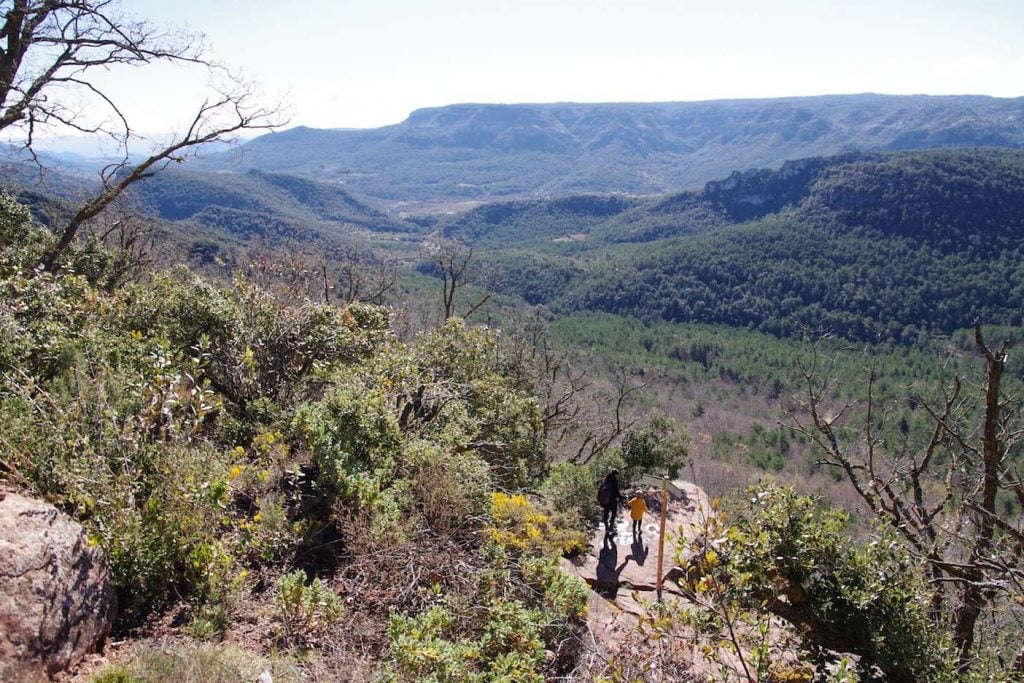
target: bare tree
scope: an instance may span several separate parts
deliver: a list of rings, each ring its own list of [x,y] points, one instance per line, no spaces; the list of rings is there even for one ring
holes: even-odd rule
[[[251,85],[238,83],[226,69],[206,59],[202,37],[187,32],[162,30],[149,23],[124,16],[116,0],[0,0],[3,23],[0,27],[0,130],[16,141],[38,162],[34,149],[36,134],[42,130],[69,130],[106,136],[118,143],[124,156],[101,172],[101,190],[84,202],[58,233],[58,239],[40,261],[49,270],[77,236],[81,228],[118,198],[128,187],[209,142],[228,139],[240,130],[268,128],[283,124],[278,108],[258,105]],[[128,149],[135,133],[119,104],[97,84],[93,74],[119,66],[138,66],[163,62],[194,65],[207,70],[210,77],[231,85],[214,87],[181,134],[139,163],[131,164]],[[102,117],[89,116],[89,107],[98,105],[106,112]]]
[[[555,457],[579,464],[589,463],[641,425],[648,424],[633,408],[632,402],[658,379],[655,375],[644,372],[618,371],[609,379],[591,378],[585,369],[574,363],[575,352],[553,346],[549,341],[542,321],[533,321],[525,326],[520,335],[509,336],[510,347],[506,352],[514,361],[511,366],[521,368],[523,388],[537,395],[544,438],[549,451]]]
[[[377,257],[370,252],[352,247],[344,248],[339,258],[338,290],[344,303],[364,302],[382,305],[386,295],[398,283],[399,269],[397,262]]]
[[[128,281],[138,279],[154,262],[155,235],[151,223],[141,218],[137,212],[117,201],[117,206],[103,214],[87,226],[88,237],[106,246],[112,258],[105,270],[103,282],[98,283],[110,293]]]
[[[569,459],[577,463],[587,463],[605,451],[640,423],[640,417],[627,411],[630,400],[636,394],[643,391],[655,381],[656,377],[652,375],[644,378],[632,372],[619,371],[615,373],[610,395],[600,397],[601,404],[611,406],[611,415],[600,413],[600,421],[585,430],[579,443],[575,455]]]
[[[317,300],[324,291],[326,282],[320,271],[319,256],[312,246],[296,240],[279,240],[271,241],[257,239],[251,241],[245,255],[247,266],[245,270],[247,276],[263,290],[270,293],[280,302],[292,305],[308,300]]]
[[[937,405],[922,404],[933,422],[927,440],[917,449],[906,440],[888,447],[881,437],[874,396],[874,372],[869,375],[867,400],[858,439],[846,439],[852,404],[829,407],[830,379],[815,365],[804,369],[805,393],[799,411],[810,420],[794,415],[795,429],[810,438],[824,454],[821,464],[840,469],[876,517],[891,525],[903,537],[912,553],[923,562],[934,592],[930,614],[938,627],[948,621],[961,672],[970,666],[979,616],[1002,595],[1024,600],[1024,532],[1019,514],[996,503],[1000,490],[1024,507],[1024,489],[1018,460],[1011,457],[1023,430],[1012,426],[1011,402],[1001,397],[1001,382],[1007,359],[1007,343],[994,350],[984,342],[979,324],[975,325],[975,345],[986,364],[986,380],[974,393],[959,376],[953,378]]]
[[[584,427],[593,382],[588,378],[586,370],[574,366],[572,351],[554,348],[550,343],[543,323],[537,320],[526,325],[521,335],[510,336],[508,354],[516,360],[511,366],[522,369],[522,388],[537,395],[541,413],[543,435],[550,452],[558,453],[572,435]]]
[[[445,321],[455,315],[455,303],[456,293],[465,286],[480,281],[480,276],[473,263],[474,250],[458,241],[447,239],[438,234],[435,242],[427,245],[427,255],[437,269],[442,279],[442,288],[444,315]],[[462,314],[462,318],[469,318],[491,298],[492,292],[487,292]]]

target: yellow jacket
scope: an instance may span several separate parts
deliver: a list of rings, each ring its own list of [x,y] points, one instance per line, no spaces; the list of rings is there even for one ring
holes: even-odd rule
[[[627,503],[630,509],[630,514],[632,521],[641,520],[647,508],[644,498],[638,496],[631,499]]]

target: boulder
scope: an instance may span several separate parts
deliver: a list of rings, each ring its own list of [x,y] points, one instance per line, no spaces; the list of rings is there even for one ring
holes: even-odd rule
[[[0,498],[0,681],[43,681],[74,665],[102,644],[112,625],[116,610],[116,597],[101,550],[91,545],[83,528],[49,504],[9,492]]]

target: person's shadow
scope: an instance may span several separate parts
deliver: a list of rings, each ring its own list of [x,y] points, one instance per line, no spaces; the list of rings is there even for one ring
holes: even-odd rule
[[[632,559],[639,566],[643,566],[648,555],[648,548],[644,545],[642,540],[638,537],[634,539],[634,540],[631,546],[631,555],[627,556],[626,561]]]
[[[607,599],[614,600],[618,591],[619,574],[622,568],[617,566],[618,550],[615,541],[614,533],[606,533],[603,545],[598,557],[598,562],[596,570],[596,580],[595,591]]]
[[[617,564],[618,558],[618,548],[615,542],[614,534],[606,534],[603,546],[598,557],[595,591],[607,599],[614,601],[618,592],[621,572],[631,560],[640,566],[644,565],[649,551],[640,539],[635,539],[630,548],[630,554],[626,556],[621,564]]]

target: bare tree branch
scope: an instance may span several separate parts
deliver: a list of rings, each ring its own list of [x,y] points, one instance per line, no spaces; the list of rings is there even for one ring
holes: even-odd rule
[[[437,269],[442,281],[442,301],[445,321],[455,315],[455,300],[457,291],[481,279],[473,261],[474,249],[454,240],[446,239],[439,232],[434,241],[425,244],[426,255]],[[469,306],[462,318],[469,318],[491,298],[492,292],[486,292],[479,300]]]
[[[823,464],[842,468],[854,489],[879,519],[895,527],[913,553],[926,563],[926,573],[934,589],[930,613],[936,625],[949,624],[962,673],[972,662],[975,627],[984,609],[991,609],[999,595],[1015,590],[1017,599],[1024,599],[1019,573],[1024,550],[1024,535],[1014,514],[996,507],[999,489],[1011,490],[1024,506],[1024,485],[1008,464],[1009,449],[1022,430],[1009,429],[1005,415],[1010,402],[1001,399],[1001,382],[1007,358],[1007,343],[994,350],[983,339],[980,325],[975,323],[974,344],[985,363],[986,376],[976,398],[965,396],[963,381],[957,376],[943,391],[938,406],[919,401],[933,422],[926,440],[916,452],[907,442],[894,451],[881,448],[882,442],[876,438],[873,371],[869,372],[867,400],[859,445],[839,438],[848,404],[834,416],[827,413],[829,377],[822,377],[817,355],[804,373],[804,399],[800,407],[809,420],[793,415],[794,428],[823,451]],[[981,407],[980,425],[970,429]],[[954,598],[948,612],[943,609],[945,599]]]
[[[72,244],[84,224],[97,216],[132,185],[212,141],[226,139],[241,130],[271,128],[285,123],[279,108],[256,105],[254,88],[235,79],[229,71],[206,58],[202,36],[183,31],[168,31],[123,14],[116,0],[0,0],[0,128],[38,163],[34,146],[41,129],[68,130],[105,135],[119,143],[122,159],[103,170],[101,191],[83,203],[59,233],[57,241],[39,263],[46,270],[53,269],[60,255]],[[214,94],[199,106],[186,131],[136,165],[129,162],[129,142],[135,135],[121,106],[91,76],[116,66],[141,66],[162,62],[202,67],[210,77],[233,83],[232,87],[211,87]],[[97,105],[100,113],[90,115],[89,104]]]

